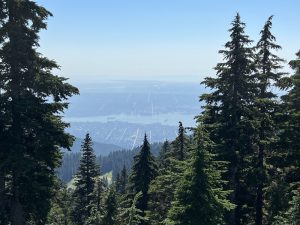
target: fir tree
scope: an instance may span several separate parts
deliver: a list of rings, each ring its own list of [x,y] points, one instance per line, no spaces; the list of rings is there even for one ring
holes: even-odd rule
[[[80,161],[80,165],[76,177],[75,190],[73,196],[74,200],[74,204],[72,214],[74,224],[80,225],[84,225],[85,221],[89,218],[94,205],[97,200],[94,195],[95,191],[96,181],[100,174],[100,169],[96,162],[96,157],[92,145],[92,140],[89,134],[87,133],[83,142],[81,152],[82,150],[82,157]]]
[[[282,87],[288,90],[287,94],[286,94],[281,97],[282,101],[281,107],[280,107],[277,120],[280,126],[279,138],[278,145],[276,149],[276,154],[272,158],[272,164],[279,175],[279,179],[275,180],[278,188],[272,190],[270,204],[271,208],[269,220],[273,223],[273,218],[276,217],[278,223],[278,218],[287,218],[283,215],[289,210],[289,203],[293,196],[291,193],[296,192],[300,185],[300,165],[299,160],[300,156],[299,152],[300,146],[299,142],[300,136],[300,97],[300,51],[296,54],[298,59],[290,61],[291,68],[295,70],[295,74],[290,77],[283,78]],[[280,196],[280,198],[274,198],[274,194]]]
[[[173,204],[168,214],[168,219],[166,220],[166,224],[171,225],[217,225],[224,224],[224,212],[233,208],[233,205],[226,199],[229,192],[223,190],[224,181],[221,180],[221,171],[220,166],[223,162],[214,161],[213,156],[211,153],[212,148],[212,144],[205,133],[202,128],[198,128],[196,138],[197,142],[191,159],[186,165],[183,178],[178,182],[175,195],[175,201],[171,203]]]
[[[148,220],[146,216],[145,218],[144,212],[138,208],[137,207],[138,202],[139,200],[142,196],[142,192],[138,192],[134,197],[132,203],[128,208],[124,208],[122,211],[122,212],[119,217],[120,217],[120,224],[125,225],[136,225],[145,224]]]
[[[72,225],[70,214],[70,210],[71,198],[70,194],[67,190],[67,189],[63,184],[59,183],[58,182],[55,195],[51,203],[51,209],[49,213],[48,214],[46,225]]]
[[[144,213],[148,208],[148,204],[149,196],[148,192],[150,184],[150,183],[157,175],[157,164],[156,164],[154,156],[151,154],[149,142],[148,142],[146,134],[145,133],[144,141],[140,151],[134,158],[134,164],[132,168],[132,171],[129,179],[130,181],[129,188],[130,194],[134,196],[135,195],[139,192],[143,193],[142,194],[142,195],[137,203],[136,207]]]
[[[15,225],[24,225],[29,218],[37,224],[44,223],[50,206],[50,199],[52,195],[52,188],[54,184],[55,170],[59,165],[61,157],[60,148],[69,148],[72,144],[73,138],[63,130],[69,125],[63,122],[60,115],[67,107],[66,99],[79,92],[76,88],[66,83],[66,79],[52,74],[52,70],[60,67],[53,60],[49,60],[37,51],[39,38],[39,32],[47,27],[45,20],[52,15],[49,11],[30,0],[3,0],[0,4],[0,70],[0,108],[0,158],[1,162],[0,175],[0,195],[1,199],[0,210],[3,209],[2,201],[9,210],[5,212],[8,220],[4,223]],[[4,187],[3,183],[10,184]]]
[[[216,151],[220,159],[229,162],[229,171],[224,177],[229,181],[228,185],[228,189],[232,190],[230,197],[231,201],[236,204],[236,208],[231,214],[229,219],[230,223],[235,225],[246,224],[243,210],[249,210],[246,200],[252,198],[248,189],[247,181],[246,166],[246,157],[253,154],[252,140],[255,132],[255,127],[253,123],[253,109],[252,105],[254,100],[255,87],[253,73],[254,72],[253,61],[254,56],[253,49],[249,46],[252,42],[245,33],[245,24],[241,21],[238,13],[232,23],[232,28],[229,29],[231,40],[224,45],[226,49],[218,51],[224,56],[225,62],[217,64],[216,68],[217,74],[217,78],[205,78],[204,84],[213,90],[211,93],[202,95],[199,99],[206,102],[203,114],[197,119],[205,126],[209,133],[211,140],[217,144]]]
[[[177,138],[172,142],[172,153],[174,158],[175,156],[175,159],[182,161],[187,157],[187,148],[188,140],[185,134],[185,129],[183,126],[182,122],[179,121],[178,134]]]
[[[264,192],[263,191],[266,187],[266,182],[267,173],[265,164],[266,160],[266,155],[270,155],[270,148],[276,137],[274,119],[274,115],[277,105],[276,98],[278,97],[272,92],[271,87],[272,83],[278,82],[283,74],[284,73],[276,72],[283,67],[280,64],[284,61],[273,53],[272,50],[278,50],[282,48],[275,43],[276,39],[271,32],[273,15],[271,16],[265,24],[262,31],[260,33],[261,37],[257,44],[257,63],[256,61],[257,72],[256,76],[257,80],[258,90],[255,101],[255,105],[257,109],[257,114],[256,118],[258,125],[258,153],[256,170],[257,168],[257,181],[255,210],[256,212],[255,225],[263,225]]]
[[[104,213],[103,217],[102,222],[103,225],[114,225],[118,223],[116,223],[117,209],[117,202],[116,198],[115,189],[114,187],[111,187],[108,191],[107,195],[104,201],[104,205],[103,207]]]
[[[168,159],[168,167],[163,169],[159,171],[159,175],[152,181],[149,190],[149,204],[148,215],[149,219],[153,225],[158,225],[163,224],[172,205],[172,201],[174,200],[174,191],[178,182],[182,179],[183,168],[184,162],[172,159]]]
[[[285,161],[281,160],[285,165],[287,172],[288,170],[287,179],[289,183],[300,183],[300,160],[299,162],[300,154],[300,117],[300,51],[296,54],[298,59],[293,60],[289,63],[291,68],[295,70],[295,74],[290,77],[290,89],[286,95],[282,96],[283,103],[282,108],[283,114],[281,118],[283,119],[282,128],[285,131],[280,134],[281,142],[281,147],[284,151],[285,155]]]
[[[149,190],[149,205],[148,216],[151,224],[156,225],[163,224],[167,216],[167,213],[171,207],[172,202],[174,199],[174,192],[176,185],[182,177],[184,161],[180,161],[176,159],[176,155],[171,147],[167,140],[163,145],[159,155],[159,168],[158,175],[151,183]]]

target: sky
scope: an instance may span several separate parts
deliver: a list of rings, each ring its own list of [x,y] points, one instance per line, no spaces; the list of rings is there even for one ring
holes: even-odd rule
[[[222,56],[218,54],[218,50],[223,49],[224,45],[229,39],[228,29],[237,12],[241,13],[241,20],[247,24],[246,33],[256,42],[259,38],[259,33],[269,16],[274,15],[273,24],[273,33],[277,39],[277,43],[284,47],[277,54],[288,61],[295,58],[295,54],[300,48],[300,22],[299,15],[300,1],[292,0],[172,0],[37,0],[38,4],[42,5],[55,15],[48,20],[48,29],[40,33],[40,51],[46,56],[57,61],[61,68],[57,73],[62,76],[69,77],[71,81],[86,83],[107,80],[153,80],[201,82],[205,76],[213,76],[215,73],[213,69],[216,64],[222,61]]]

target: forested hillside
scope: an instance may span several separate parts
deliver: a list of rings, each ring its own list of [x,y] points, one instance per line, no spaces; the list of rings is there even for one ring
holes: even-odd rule
[[[134,156],[136,155],[139,150],[139,147],[132,150],[123,150],[111,151],[108,155],[104,155],[95,153],[97,157],[96,161],[100,166],[101,173],[104,174],[113,171],[113,177],[116,178],[116,175],[122,170],[124,166],[128,169],[130,169],[132,165]],[[74,153],[72,150],[72,152],[68,152],[63,155],[61,167],[58,170],[58,176],[63,182],[68,183],[74,176],[79,166],[81,155],[79,152]],[[158,155],[161,148],[162,144],[158,143],[153,143],[155,144],[151,144],[151,152],[156,156]],[[103,148],[103,145],[94,146],[95,151],[98,147]]]
[[[215,75],[205,78],[202,83],[207,93],[199,94],[199,110],[194,127],[186,127],[178,118],[178,130],[176,138],[162,143],[149,144],[149,134],[145,133],[142,145],[132,150],[121,150],[97,157],[97,144],[93,145],[93,133],[87,133],[81,143],[80,153],[65,153],[73,146],[75,138],[65,131],[70,125],[62,120],[70,97],[79,94],[79,90],[70,84],[67,79],[56,75],[58,64],[39,53],[39,33],[48,27],[46,21],[53,14],[32,0],[1,0],[0,5],[0,224],[7,225],[211,225],[300,225],[300,50],[295,46],[296,57],[288,62],[277,55],[282,49],[273,33],[273,15],[257,30],[261,36],[254,42],[246,31],[246,25],[237,12],[228,30],[228,40],[219,52],[221,60],[215,67]],[[112,171],[114,178],[111,184],[100,175]],[[73,189],[65,184],[73,178]],[[278,89],[284,94],[278,96]],[[287,66],[291,72],[286,72]]]

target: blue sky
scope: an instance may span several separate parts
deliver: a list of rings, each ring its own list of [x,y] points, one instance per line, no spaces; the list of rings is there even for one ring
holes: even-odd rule
[[[294,58],[294,54],[300,49],[300,22],[299,15],[300,1],[288,0],[208,0],[204,1],[198,0],[87,0],[83,1],[77,0],[38,0],[37,2],[51,11],[54,15],[48,22],[48,30],[41,33],[41,47],[40,51],[50,58],[56,60],[61,66],[60,75],[68,77],[77,82],[93,82],[112,79],[167,80],[200,82],[205,76],[214,75],[213,67],[223,58],[217,53],[229,39],[228,29],[235,15],[239,12],[243,21],[247,24],[246,33],[256,42],[259,37],[259,32],[269,16],[274,14],[273,25],[273,32],[283,49],[277,53],[288,61]]]

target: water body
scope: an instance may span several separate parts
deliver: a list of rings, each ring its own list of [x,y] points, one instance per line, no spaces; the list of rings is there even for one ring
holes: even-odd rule
[[[182,123],[186,125],[184,126],[190,127],[195,126],[194,114],[184,115],[180,113],[161,113],[163,114],[143,115],[118,114],[114,115],[114,114],[108,116],[104,115],[87,117],[66,117],[65,120],[66,121],[71,123],[76,122],[98,122],[105,123],[114,121],[115,122],[124,122],[142,124],[155,124],[157,123],[163,125],[173,126],[177,126],[179,121],[184,122]]]

